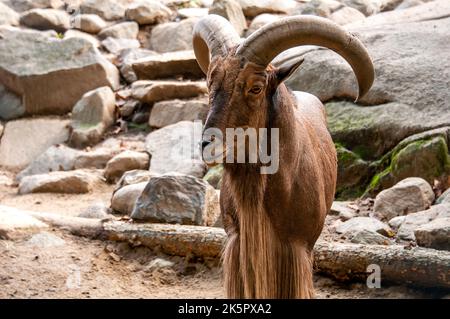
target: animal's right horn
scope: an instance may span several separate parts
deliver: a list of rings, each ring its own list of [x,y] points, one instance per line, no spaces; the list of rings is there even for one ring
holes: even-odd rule
[[[220,16],[211,14],[198,21],[194,27],[193,34],[193,47],[196,58],[202,70],[205,74],[207,73],[210,61],[210,56],[223,55],[228,53],[229,49],[239,44],[240,38],[234,28],[228,20]]]

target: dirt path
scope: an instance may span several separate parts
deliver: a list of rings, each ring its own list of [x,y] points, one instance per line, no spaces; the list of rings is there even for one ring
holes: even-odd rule
[[[73,236],[59,229],[54,228],[28,239],[16,241],[0,240],[0,298],[224,298],[221,280],[221,273],[216,261],[198,261],[159,254],[145,247],[131,247],[126,243],[115,243],[106,241],[94,240]],[[0,189],[0,204],[23,209],[50,212],[75,216],[82,212],[92,203],[101,201],[108,206],[113,187],[104,185],[91,194],[77,195],[41,194],[17,195],[17,187],[2,185]],[[403,287],[383,287],[379,289],[369,289],[364,283],[342,284],[321,276],[315,276],[315,284],[318,298],[411,298],[432,297],[432,294]]]

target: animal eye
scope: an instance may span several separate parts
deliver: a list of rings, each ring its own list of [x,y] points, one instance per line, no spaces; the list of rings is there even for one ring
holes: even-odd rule
[[[258,86],[254,86],[256,87],[252,87],[249,92],[253,94],[257,94],[261,93],[262,89],[262,87]]]

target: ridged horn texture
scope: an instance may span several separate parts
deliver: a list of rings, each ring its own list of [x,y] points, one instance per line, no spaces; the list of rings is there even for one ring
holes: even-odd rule
[[[290,48],[303,45],[315,45],[325,47],[334,51],[343,57],[351,66],[356,76],[358,82],[359,92],[357,100],[365,95],[369,90],[374,80],[375,74],[372,61],[366,49],[362,43],[357,37],[346,31],[338,25],[324,18],[309,16],[295,16],[279,20],[264,26],[249,36],[238,48],[236,54],[244,57],[249,61],[266,67],[278,54]]]
[[[193,32],[193,47],[196,58],[202,70],[205,74],[207,73],[210,61],[210,53],[212,57],[218,55],[226,55],[230,49],[240,43],[240,38],[234,28],[228,20],[218,15],[212,15],[214,14],[204,17],[195,24]]]

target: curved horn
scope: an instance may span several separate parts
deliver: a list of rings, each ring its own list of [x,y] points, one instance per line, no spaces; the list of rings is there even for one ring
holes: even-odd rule
[[[217,55],[224,55],[228,53],[229,49],[239,44],[240,38],[234,28],[228,20],[220,16],[211,14],[205,17],[200,20],[195,24],[193,32],[193,47],[196,58],[202,70],[205,74],[207,73],[210,61],[210,52],[213,57]]]
[[[372,85],[375,74],[371,58],[361,41],[338,25],[324,18],[309,16],[297,16],[280,19],[261,28],[248,37],[238,48],[236,54],[245,57],[249,61],[253,62],[260,65],[266,66],[280,53],[292,47],[304,45],[312,45],[323,46],[336,52],[344,58],[351,66],[357,78],[358,82],[359,92],[357,100],[366,94]]]

